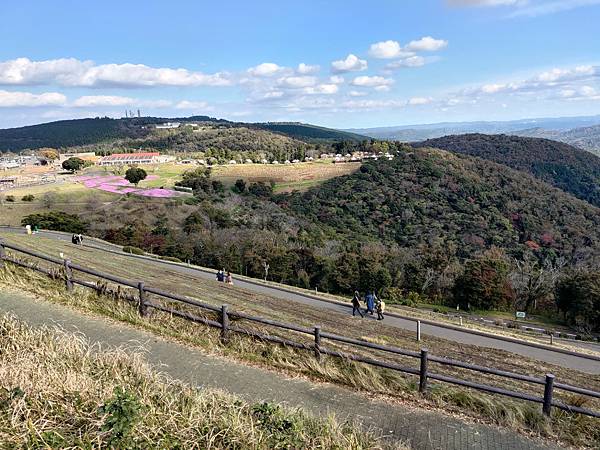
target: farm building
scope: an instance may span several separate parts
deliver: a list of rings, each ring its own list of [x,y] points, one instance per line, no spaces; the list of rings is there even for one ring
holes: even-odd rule
[[[166,162],[169,158],[165,156],[161,156],[159,152],[145,152],[141,153],[124,153],[114,154],[101,158],[97,165],[104,166],[124,165],[143,164],[153,164]]]

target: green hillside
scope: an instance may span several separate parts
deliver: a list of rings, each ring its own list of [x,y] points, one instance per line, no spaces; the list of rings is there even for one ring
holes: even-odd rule
[[[150,129],[145,126],[169,121],[195,121],[224,122],[219,120],[205,116],[194,116],[189,118],[177,119],[151,117],[112,119],[107,117],[101,118],[89,118],[58,121],[16,128],[0,129],[0,151],[16,151],[28,148],[33,149],[44,147],[62,148],[80,146],[129,138],[139,138],[149,135]]]
[[[260,128],[290,136],[298,139],[310,141],[356,141],[371,140],[369,137],[349,132],[307,124],[291,122],[270,122],[268,123],[258,123],[254,125]]]
[[[579,149],[567,144],[546,139],[500,135],[467,134],[448,136],[436,139],[432,139],[413,145],[416,147],[425,146],[438,148],[461,154],[475,156],[506,165],[514,169],[530,173],[534,176],[596,206],[600,206],[600,158],[588,152]]]

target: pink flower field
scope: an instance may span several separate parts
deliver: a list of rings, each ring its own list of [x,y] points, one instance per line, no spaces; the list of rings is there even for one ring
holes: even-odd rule
[[[76,179],[88,188],[97,189],[117,194],[133,194],[147,197],[160,198],[170,198],[183,195],[182,193],[170,189],[150,188],[149,189],[139,188],[128,182],[124,177],[116,175],[102,175],[98,176],[81,176]],[[159,177],[150,174],[145,180],[154,180]]]

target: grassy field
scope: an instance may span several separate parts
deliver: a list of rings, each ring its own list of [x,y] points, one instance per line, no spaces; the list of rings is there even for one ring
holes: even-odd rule
[[[114,302],[87,292],[66,296],[61,283],[51,284],[47,278],[8,268],[2,273],[0,284],[24,289],[51,300],[113,317],[204,348],[208,351],[293,374],[300,374],[312,379],[332,382],[429,407],[466,415],[529,433],[534,433],[582,446],[600,445],[600,432],[593,419],[556,412],[550,422],[542,417],[538,406],[435,383],[425,399],[416,390],[416,378],[328,357],[324,364],[317,364],[311,354],[240,338],[228,347],[219,346],[217,332],[160,313],[154,314],[151,320],[142,320],[137,315],[135,306],[125,302]],[[593,376],[498,350],[465,345],[426,336],[420,344],[415,341],[413,333],[370,320],[357,320],[348,315],[250,293],[239,288],[201,279],[166,268],[157,269],[146,262],[48,240],[39,237],[9,236],[11,240],[54,256],[62,252],[75,262],[134,280],[144,280],[147,285],[189,296],[216,305],[229,304],[231,309],[306,326],[321,325],[323,330],[373,342],[389,344],[412,350],[428,346],[430,353],[506,370],[540,376],[546,373],[555,373],[557,380],[600,390],[600,376]],[[526,385],[489,375],[477,374],[476,381],[541,395],[542,387]],[[362,354],[416,368],[417,360],[364,350]],[[431,371],[473,380],[473,373],[432,363]],[[293,333],[274,332],[241,321],[240,326],[309,343],[311,338]],[[568,402],[599,408],[598,402],[589,402],[578,396],[557,393],[559,398]],[[348,346],[328,343],[326,347],[349,352]]]
[[[2,448],[220,448],[265,449],[269,448],[348,449],[382,448],[370,434],[336,423],[333,419],[320,420],[270,404],[249,404],[233,396],[206,389],[199,390],[154,371],[145,361],[143,355],[122,350],[92,348],[81,336],[54,329],[30,327],[12,318],[0,316],[0,440]]]
[[[221,181],[227,185],[233,185],[237,179],[243,179],[248,182],[275,183],[274,192],[288,192],[294,190],[305,190],[334,177],[351,174],[358,170],[361,164],[357,163],[334,164],[330,161],[318,161],[316,162],[306,163],[271,165],[255,164],[220,166],[213,169],[213,178]]]

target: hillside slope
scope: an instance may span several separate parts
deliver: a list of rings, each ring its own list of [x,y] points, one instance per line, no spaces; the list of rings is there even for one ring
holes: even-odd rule
[[[292,122],[271,122],[267,123],[257,123],[253,125],[259,128],[287,135],[294,138],[304,140],[311,142],[320,141],[356,141],[371,140],[369,137],[355,133],[344,131],[308,124]]]
[[[560,142],[544,139],[502,135],[467,134],[449,136],[424,141],[413,145],[417,147],[425,146],[438,148],[456,153],[474,156],[503,164],[517,170],[527,172],[539,179],[544,181],[596,206],[600,206],[600,158],[590,153]]]
[[[377,239],[385,243],[394,242],[401,247],[423,250],[441,248],[448,259],[470,257],[483,249],[495,246],[503,248],[510,254],[517,256],[531,249],[563,255],[572,260],[590,259],[600,253],[600,210],[528,175],[492,162],[435,149],[417,149],[410,153],[401,154],[391,162],[381,161],[365,164],[357,174],[333,179],[305,193],[286,196],[279,199],[280,204],[308,220],[328,226],[345,239]]]
[[[58,148],[78,146],[97,143],[126,138],[139,138],[147,135],[150,131],[144,126],[174,120],[202,121],[219,122],[219,120],[204,116],[196,116],[184,119],[170,119],[154,117],[130,118],[125,119],[95,118],[64,120],[16,128],[0,129],[0,151],[20,150],[28,148],[52,147]]]

